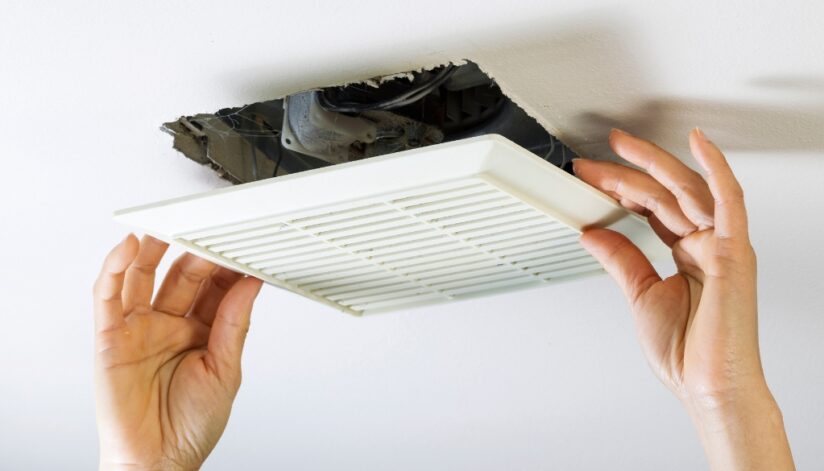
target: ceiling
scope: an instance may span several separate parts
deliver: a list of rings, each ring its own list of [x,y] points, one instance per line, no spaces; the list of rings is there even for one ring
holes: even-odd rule
[[[91,374],[90,286],[104,254],[127,230],[110,221],[113,209],[224,186],[211,172],[176,154],[158,125],[178,116],[274,98],[293,91],[463,59],[475,60],[527,111],[584,156],[612,159],[604,145],[609,127],[617,125],[676,151],[687,161],[686,132],[697,124],[727,151],[745,189],[759,264],[761,340],[768,378],[784,412],[799,468],[811,468],[821,462],[819,433],[824,427],[824,382],[818,360],[824,355],[824,300],[820,297],[824,200],[824,38],[824,2],[705,1],[423,2],[251,2],[240,8],[227,2],[23,2],[3,6],[0,22],[0,121],[3,169],[0,286],[0,372],[0,462],[13,469],[90,468],[96,461]],[[684,411],[647,370],[618,289],[604,276],[537,290],[357,320],[274,288],[265,289],[256,308],[244,363],[244,383],[228,429],[205,469],[325,469],[693,469],[705,466],[700,446]]]

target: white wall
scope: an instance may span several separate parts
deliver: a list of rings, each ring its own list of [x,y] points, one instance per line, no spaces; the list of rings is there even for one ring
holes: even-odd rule
[[[824,203],[824,43],[822,2],[693,1],[453,2],[427,0],[395,4],[387,2],[257,2],[241,8],[228,2],[25,2],[0,7],[0,303],[0,469],[89,469],[97,462],[91,380],[90,286],[103,255],[126,231],[109,221],[112,209],[209,189],[222,184],[208,172],[176,154],[157,125],[176,116],[275,97],[288,91],[466,57],[480,62],[512,96],[581,152],[603,158],[606,131],[614,123],[682,152],[686,131],[697,124],[726,149],[745,187],[760,264],[761,337],[768,378],[783,409],[799,469],[818,469],[822,462],[824,329],[821,270]],[[605,276],[543,289],[372,318],[353,319],[273,288],[265,289],[257,306],[244,360],[245,380],[226,433],[206,469],[694,469],[706,466],[696,437],[682,408],[651,375],[637,347],[629,316],[618,291]]]

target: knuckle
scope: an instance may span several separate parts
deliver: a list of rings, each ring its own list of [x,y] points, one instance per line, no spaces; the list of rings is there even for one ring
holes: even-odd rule
[[[624,182],[622,176],[614,176],[608,179],[604,182],[606,188],[610,190],[620,194],[622,190]]]
[[[677,205],[677,201],[674,195],[668,191],[658,191],[647,195],[644,204],[644,206],[653,212],[657,212],[661,209],[671,208]]]
[[[649,210],[654,213],[659,209],[660,205],[660,201],[661,195],[657,194],[650,194],[646,195],[643,206]]]
[[[752,267],[757,266],[757,255],[754,249],[751,244],[747,244],[747,247],[744,254],[745,260]]]
[[[698,195],[702,184],[704,183],[702,179],[699,183],[700,176],[692,172],[696,176],[691,176],[676,183],[673,193],[677,200],[687,195],[694,197]]]
[[[154,275],[156,268],[154,265],[142,263],[132,263],[129,268],[129,270],[133,270],[145,275]]]
[[[233,277],[226,275],[227,276],[222,276],[214,276],[211,280],[215,287],[223,291],[227,291],[234,285],[234,281]]]
[[[202,277],[201,277],[194,273],[182,269],[179,273],[181,278],[185,281],[192,284],[198,284],[202,281]]]
[[[745,196],[744,191],[741,185],[735,181],[731,181],[727,186],[726,191],[723,191],[721,197],[717,199],[716,203],[720,205],[727,204],[741,204],[744,200]]]
[[[698,172],[690,168],[688,168],[687,175],[688,175],[690,180],[694,182],[706,183],[705,182],[704,177]]]
[[[748,241],[737,238],[718,238],[717,243],[716,257],[724,264],[735,270],[751,271],[755,268],[757,261],[755,250]]]

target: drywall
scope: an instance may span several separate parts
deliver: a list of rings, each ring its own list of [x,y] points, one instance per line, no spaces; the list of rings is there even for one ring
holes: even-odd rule
[[[0,133],[2,140],[0,307],[0,469],[89,469],[96,464],[92,398],[90,286],[104,252],[124,234],[109,218],[113,209],[209,189],[226,184],[175,152],[157,126],[178,115],[255,101],[306,88],[465,58],[478,60],[520,104],[582,153],[607,159],[605,132],[615,123],[676,150],[689,161],[683,145],[686,132],[696,123],[725,148],[745,187],[760,266],[761,340],[768,377],[783,409],[800,469],[816,469],[821,464],[820,430],[824,429],[824,377],[821,373],[824,301],[820,298],[823,230],[815,215],[824,213],[822,119],[824,80],[820,2],[708,1],[447,2],[426,0],[412,3],[362,2],[253,2],[242,7],[224,2],[32,2],[4,5],[0,21]],[[620,294],[605,276],[552,288],[366,319],[352,319],[276,289],[266,289],[258,303],[244,361],[244,382],[228,429],[205,469],[700,469],[705,463],[687,416],[647,369]]]

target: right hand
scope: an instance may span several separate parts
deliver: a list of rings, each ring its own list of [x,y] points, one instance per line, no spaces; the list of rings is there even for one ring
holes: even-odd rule
[[[619,155],[644,171],[613,163],[579,159],[574,160],[574,171],[578,177],[610,195],[626,207],[647,217],[653,229],[671,249],[678,272],[663,280],[642,252],[628,239],[619,233],[604,229],[590,229],[582,234],[581,243],[605,268],[621,287],[630,304],[642,349],[654,372],[685,405],[698,425],[706,444],[715,447],[720,439],[714,432],[736,429],[735,434],[749,434],[760,425],[749,422],[759,414],[772,418],[768,428],[776,429],[776,417],[781,432],[774,435],[779,448],[748,442],[744,453],[738,446],[708,452],[712,463],[723,469],[736,469],[745,462],[745,469],[792,469],[792,461],[777,406],[767,386],[760,359],[757,330],[756,257],[749,240],[747,218],[742,189],[720,150],[697,129],[690,134],[690,149],[707,174],[706,180],[675,157],[651,143],[617,130],[610,133],[610,146]],[[756,457],[753,446],[782,451],[779,461],[750,461]],[[724,440],[740,440],[747,437],[727,435]],[[735,460],[724,453],[735,451]]]

